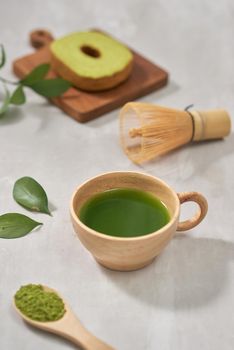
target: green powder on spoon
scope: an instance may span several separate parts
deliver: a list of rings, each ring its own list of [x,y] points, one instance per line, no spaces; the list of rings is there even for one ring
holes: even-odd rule
[[[66,312],[63,300],[54,292],[45,290],[42,285],[28,284],[29,285],[22,286],[16,293],[14,297],[16,307],[26,316],[31,319],[36,321],[43,322],[55,321],[61,319]]]

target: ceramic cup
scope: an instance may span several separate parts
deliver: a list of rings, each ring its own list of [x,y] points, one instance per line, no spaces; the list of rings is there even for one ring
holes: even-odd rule
[[[87,181],[77,188],[72,198],[70,209],[72,224],[80,240],[83,244],[100,264],[110,269],[124,271],[137,270],[151,263],[158,254],[162,251],[172,238],[176,231],[184,231],[192,228],[199,224],[206,215],[208,206],[206,199],[200,193],[194,192],[183,192],[178,194],[164,182],[158,178],[141,173],[133,172],[112,172],[97,176]],[[111,236],[100,233],[88,227],[81,222],[77,214],[84,203],[89,199],[98,193],[115,188],[132,188],[150,192],[164,202],[168,209],[171,217],[169,223],[153,233],[141,236],[128,238]],[[192,200],[198,204],[199,209],[195,216],[188,220],[179,223],[180,208],[181,204]]]

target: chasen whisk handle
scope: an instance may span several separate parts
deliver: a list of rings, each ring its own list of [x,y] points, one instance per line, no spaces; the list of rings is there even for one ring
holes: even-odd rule
[[[179,110],[151,104],[136,102],[129,102],[121,109],[120,116],[120,136],[122,146],[125,152],[132,161],[139,164],[167,153],[192,141],[199,141],[223,138],[229,134],[231,130],[231,120],[227,111],[221,109],[204,111],[187,110]]]
[[[231,120],[229,114],[225,110],[217,109],[218,110],[198,111],[189,111],[189,114],[192,116],[194,128],[192,140],[194,141],[198,141],[223,138],[229,134],[231,129]]]

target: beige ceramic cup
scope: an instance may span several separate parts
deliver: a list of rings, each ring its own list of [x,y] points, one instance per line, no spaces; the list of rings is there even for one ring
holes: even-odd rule
[[[199,224],[205,216],[207,212],[208,206],[206,199],[200,194],[196,192],[184,192],[178,194],[163,181],[155,177],[141,173],[133,172],[113,172],[103,174],[95,177],[89,180],[78,187],[73,195],[71,202],[70,210],[73,226],[80,240],[83,244],[100,264],[106,267],[114,270],[127,271],[139,269],[151,263],[154,259],[164,248],[172,238],[176,231],[184,231],[192,228]],[[77,214],[84,203],[94,195],[101,192],[115,188],[133,188],[149,192],[159,198],[167,206],[171,218],[168,224],[155,232],[142,236],[126,238],[111,236],[100,233],[88,227],[81,222]],[[181,204],[189,201],[193,201],[197,203],[199,207],[197,214],[188,220],[179,223],[180,208]]]

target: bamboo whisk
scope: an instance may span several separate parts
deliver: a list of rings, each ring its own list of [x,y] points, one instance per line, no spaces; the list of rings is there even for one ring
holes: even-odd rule
[[[132,161],[136,163],[141,163],[161,155],[192,141],[199,141],[211,139],[218,139],[226,136],[230,133],[231,123],[228,113],[224,110],[194,111],[189,111],[173,109],[144,103],[131,102],[124,105],[120,112],[120,133],[121,143],[125,152]]]

